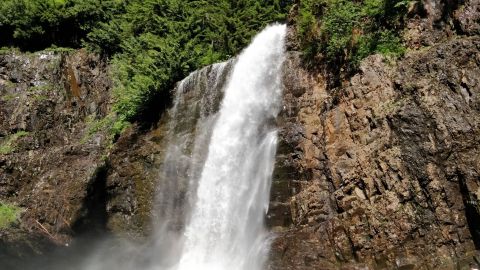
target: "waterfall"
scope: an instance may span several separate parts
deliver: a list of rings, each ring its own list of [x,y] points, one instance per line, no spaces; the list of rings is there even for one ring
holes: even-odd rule
[[[261,269],[268,251],[267,235],[264,226],[264,217],[268,207],[271,176],[273,169],[277,140],[277,132],[273,125],[280,108],[281,98],[281,67],[284,57],[284,47],[285,25],[275,25],[267,28],[258,35],[247,49],[239,56],[226,87],[218,118],[213,128],[206,159],[200,176],[194,206],[184,234],[184,244],[177,270],[250,270]]]
[[[272,25],[263,30],[243,52],[240,56],[227,62],[215,64],[194,72],[176,86],[173,106],[167,113],[166,147],[159,177],[154,213],[154,223],[156,230],[152,240],[145,243],[135,243],[118,239],[110,239],[100,244],[98,248],[92,248],[92,252],[79,267],[72,269],[91,270],[262,270],[270,248],[269,235],[263,223],[269,206],[270,186],[277,143],[277,132],[275,126],[275,119],[280,110],[282,94],[281,71],[284,58],[284,44],[286,25]],[[65,269],[63,265],[52,269]]]
[[[151,251],[151,256],[156,258],[153,263],[156,269],[171,269],[177,262],[181,252],[182,234],[186,218],[196,197],[195,193],[197,189],[199,175],[203,167],[206,157],[214,123],[215,123],[226,82],[231,70],[234,60],[226,62],[214,64],[192,73],[180,82],[176,88],[173,108],[169,110],[167,142],[167,147],[157,189],[157,195],[154,212],[157,216],[155,223],[156,229],[155,246]]]

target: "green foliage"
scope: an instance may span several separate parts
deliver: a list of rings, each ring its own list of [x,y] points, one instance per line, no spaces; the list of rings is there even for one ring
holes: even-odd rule
[[[42,49],[48,47],[53,44],[63,46],[78,47],[81,41],[86,35],[89,32],[101,22],[110,20],[113,16],[121,3],[120,1],[112,0],[96,1],[98,0],[2,0],[0,3],[0,34],[2,37],[0,45],[16,45],[25,49]]]
[[[9,54],[16,52],[19,52],[19,49],[14,47],[2,46],[4,47],[0,47],[0,55],[4,55]]]
[[[126,128],[130,126],[130,123],[118,117],[113,114],[110,114],[100,119],[92,119],[91,117],[87,117],[86,121],[87,127],[87,132],[81,140],[81,144],[85,143],[92,138],[92,136],[100,132],[105,132],[108,138],[109,143],[112,143],[116,137],[122,133]]]
[[[297,25],[302,47],[307,60],[312,61],[319,57],[328,63],[354,68],[364,58],[373,53],[380,53],[396,57],[402,55],[405,50],[398,32],[401,27],[403,17],[407,10],[408,0],[363,0],[359,1],[341,0],[303,0],[300,5],[299,12],[300,16]]]
[[[18,139],[22,137],[27,136],[29,133],[25,131],[18,131],[18,132],[9,136],[5,139],[3,143],[0,144],[0,154],[8,154],[14,151],[15,149],[15,145]]]
[[[12,223],[14,223],[18,220],[20,211],[20,208],[17,207],[9,204],[0,203],[0,229],[4,229],[9,227]]]
[[[149,113],[152,101],[156,99],[168,99],[170,90],[176,82],[197,68],[226,59],[236,54],[249,43],[252,36],[269,23],[285,20],[291,0],[101,0],[1,0],[0,5],[0,46],[17,46],[23,49],[35,50],[40,48],[75,47],[83,46],[109,57],[113,64],[112,73],[114,80],[114,111],[117,115],[115,121],[119,123],[136,120]]]
[[[385,55],[392,55],[396,57],[404,54],[406,50],[406,48],[401,45],[402,41],[400,37],[390,30],[387,30],[380,32],[378,37],[376,40],[377,44],[376,45],[376,52],[378,52]]]
[[[114,110],[122,120],[131,121],[149,113],[149,104],[155,99],[165,99],[174,83],[184,77],[190,72],[202,66],[224,60],[236,54],[249,43],[252,36],[267,24],[277,20],[284,20],[288,9],[287,5],[278,0],[259,1],[255,0],[148,0],[144,1],[132,0],[125,5],[125,12],[107,23],[101,23],[99,27],[89,33],[87,45],[90,49],[107,54],[114,54],[112,71],[114,80]]]

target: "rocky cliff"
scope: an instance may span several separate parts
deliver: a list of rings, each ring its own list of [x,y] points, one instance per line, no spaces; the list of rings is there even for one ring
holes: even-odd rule
[[[479,243],[480,221],[478,204],[480,172],[479,126],[480,92],[480,39],[478,35],[478,1],[467,1],[462,5],[457,5],[452,1],[426,1],[420,10],[413,10],[404,34],[410,49],[402,59],[393,61],[379,55],[370,56],[361,63],[360,71],[339,86],[333,87],[328,83],[329,76],[336,76],[327,69],[312,70],[303,67],[300,53],[296,53],[294,28],[291,29],[290,55],[285,67],[285,90],[283,114],[279,120],[283,139],[279,152],[272,194],[274,199],[271,218],[279,233],[273,249],[272,269],[468,269],[479,262],[474,256]],[[291,216],[290,221],[282,218],[286,216]]]
[[[36,254],[41,255],[55,247],[71,245],[72,237],[109,231],[128,236],[139,237],[149,232],[152,195],[162,150],[160,143],[162,124],[148,133],[139,131],[140,127],[132,126],[119,138],[114,138],[110,130],[111,82],[107,61],[81,50],[76,52],[43,52],[28,54],[13,51],[0,55],[0,204],[19,206],[17,221],[0,228],[0,260],[8,263],[13,258],[29,257]],[[18,265],[18,261],[11,264]]]
[[[31,245],[28,239],[33,236],[59,244],[65,244],[73,228],[77,226],[78,217],[87,212],[85,203],[88,196],[94,196],[98,178],[102,173],[103,162],[102,157],[106,144],[105,136],[100,134],[90,137],[87,131],[90,123],[105,116],[109,109],[109,96],[110,80],[105,72],[106,64],[95,57],[87,55],[83,52],[68,56],[46,52],[31,54],[21,54],[16,51],[0,55],[0,146],[0,200],[4,203],[14,203],[21,208],[21,221],[15,230],[7,230],[6,234],[2,233],[1,242],[26,238],[24,244]],[[11,246],[3,244],[2,248]]]

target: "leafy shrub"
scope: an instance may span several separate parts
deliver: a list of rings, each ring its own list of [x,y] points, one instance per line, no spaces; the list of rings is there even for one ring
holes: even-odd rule
[[[300,16],[297,25],[302,47],[304,51],[306,60],[312,62],[319,57],[328,63],[341,67],[354,68],[364,58],[373,53],[380,53],[397,57],[403,54],[405,50],[398,32],[401,28],[403,16],[406,12],[409,0],[363,0],[359,1],[341,0],[304,0],[300,2],[299,12]]]
[[[0,229],[4,229],[8,227],[13,223],[17,221],[19,214],[20,210],[21,209],[17,207],[9,204],[6,204],[0,203]]]

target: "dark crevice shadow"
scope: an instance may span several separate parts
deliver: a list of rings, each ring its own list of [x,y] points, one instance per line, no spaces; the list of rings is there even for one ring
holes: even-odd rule
[[[469,230],[471,234],[475,247],[478,251],[480,248],[480,217],[478,201],[469,191],[466,181],[465,176],[458,172],[457,173],[458,179],[465,209],[465,213]]]
[[[108,175],[109,165],[106,163],[97,168],[97,169],[90,184],[87,189],[87,194],[85,198],[80,211],[81,215],[72,225],[73,235],[76,237],[80,237],[83,235],[89,235],[104,234],[106,231],[106,226],[108,218],[106,209],[108,200],[106,186],[107,177]]]
[[[138,123],[141,131],[145,131],[149,130],[157,125],[163,115],[172,104],[172,96],[170,91],[155,91],[152,97],[150,97],[137,116],[132,120],[137,123]],[[168,89],[173,89],[174,87],[173,85]]]
[[[74,238],[69,244],[64,246],[51,243],[48,247],[44,245],[40,252],[34,253],[17,249],[17,254],[7,253],[7,257],[1,257],[1,248],[2,244],[0,240],[0,269],[17,270],[81,270],[86,259],[96,252],[97,248],[103,244],[111,237],[106,229],[107,217],[106,205],[108,200],[106,186],[106,182],[109,168],[107,163],[98,167],[87,188],[87,194],[82,204],[80,212],[80,216],[72,225],[72,234]],[[30,241],[37,241],[35,238]]]

